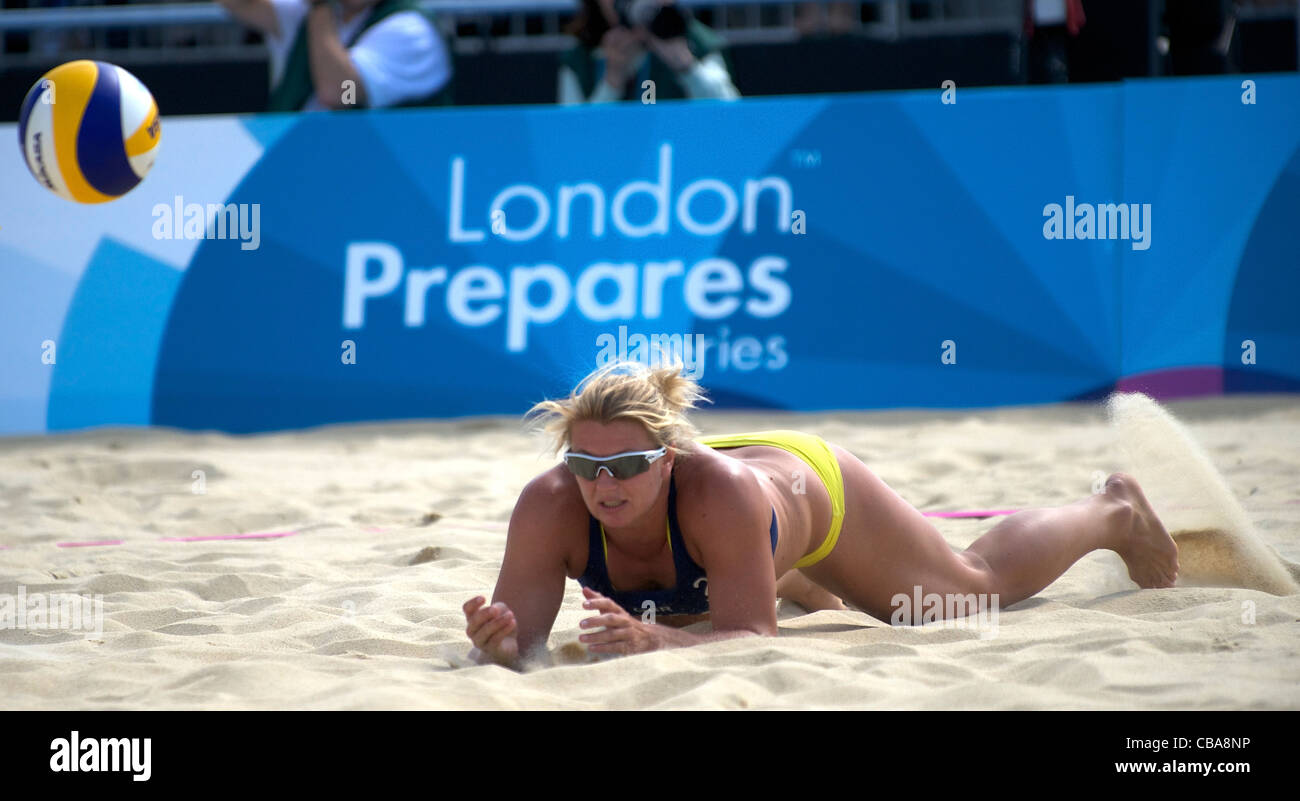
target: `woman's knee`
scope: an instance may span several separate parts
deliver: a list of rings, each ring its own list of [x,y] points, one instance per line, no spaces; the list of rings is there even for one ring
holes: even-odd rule
[[[992,594],[996,588],[996,576],[993,569],[982,555],[970,550],[966,550],[957,554],[965,569],[962,571],[961,582],[967,586],[958,591],[964,593],[974,593],[988,595]]]
[[[844,604],[838,596],[816,583],[797,570],[790,570],[777,581],[777,596],[798,604],[809,611],[817,611],[827,609],[844,609]]]

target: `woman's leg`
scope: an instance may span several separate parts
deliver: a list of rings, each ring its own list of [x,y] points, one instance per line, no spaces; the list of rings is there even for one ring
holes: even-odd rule
[[[1125,474],[1114,474],[1107,480],[1106,491],[1063,507],[1028,510],[1011,515],[969,546],[965,553],[983,562],[994,577],[1003,603],[1009,604],[1032,596],[1059,577],[1078,559],[1094,550],[1107,549],[1117,552],[1127,564],[1131,578],[1141,587],[1172,587],[1177,577],[1177,548],[1141,492],[1136,480]]]
[[[840,598],[812,581],[797,570],[790,570],[777,581],[776,590],[777,597],[795,602],[810,612],[825,610],[840,610],[846,608]]]
[[[1132,478],[1119,473],[1109,478],[1105,492],[1066,506],[1020,512],[1002,521],[963,552],[955,553],[931,523],[852,455],[835,447],[846,483],[846,513],[840,538],[830,556],[802,572],[828,591],[883,620],[890,620],[894,596],[936,593],[940,595],[997,594],[1000,607],[1031,597],[1052,582],[1082,556],[1101,547],[1116,551],[1125,561],[1134,580],[1142,587],[1171,586],[1177,574],[1177,549]]]

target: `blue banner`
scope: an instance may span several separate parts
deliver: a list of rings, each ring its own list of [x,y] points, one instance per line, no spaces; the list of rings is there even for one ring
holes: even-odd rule
[[[1300,215],[1300,76],[1238,77],[1062,87],[565,108],[438,109],[164,120],[160,159],[144,184],[113,204],[75,207],[40,188],[16,157],[0,162],[0,333],[0,430],[20,433],[126,423],[246,432],[353,420],[520,413],[544,396],[559,395],[606,358],[681,359],[720,406],[803,410],[983,406],[1095,398],[1120,385],[1173,393],[1300,389],[1300,261],[1292,232]]]

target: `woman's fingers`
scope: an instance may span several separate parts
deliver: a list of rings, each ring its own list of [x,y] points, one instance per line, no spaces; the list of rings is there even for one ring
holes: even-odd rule
[[[584,593],[588,599],[584,604],[585,608],[595,609],[604,613],[582,620],[579,625],[584,628],[603,628],[603,630],[581,635],[579,639],[593,652],[599,653],[626,654],[631,653],[635,650],[632,641],[636,634],[635,619],[613,601],[593,590],[584,588]]]
[[[627,618],[603,620],[606,616],[599,618],[593,618],[588,621],[593,626],[605,626],[602,630],[580,635],[579,640],[588,645],[606,645],[623,642],[629,642],[635,639],[639,633]]]
[[[642,649],[633,629],[618,628],[587,635],[583,635],[582,640],[589,651],[597,653],[611,653],[625,655],[638,652]]]
[[[465,603],[462,608],[467,620],[467,633],[471,633],[486,621],[491,619],[491,615],[484,614],[487,610],[483,607],[487,600],[482,596],[476,596]]]
[[[597,599],[583,603],[584,608],[611,614],[626,613],[622,608],[612,601],[608,599]]]
[[[485,607],[486,599],[481,596],[476,596],[463,604],[462,608],[467,618],[467,627],[466,632],[474,646],[493,661],[499,662],[512,662],[518,658],[519,650],[517,636],[518,626],[514,614],[503,601]]]
[[[604,612],[612,613],[625,612],[617,603],[595,591],[584,587],[583,592],[587,599],[583,604],[583,608],[594,609]]]
[[[626,627],[637,620],[631,616],[620,606],[610,599],[593,590],[583,588],[588,600],[583,603],[584,608],[590,609],[603,613],[582,620],[579,625],[583,628],[592,628],[603,627],[607,629],[618,629]]]
[[[515,636],[517,629],[517,624],[513,617],[513,613],[508,613],[503,618],[502,622],[499,628],[486,639],[484,650],[490,649],[495,650],[500,649],[506,640]]]
[[[493,620],[497,617],[501,610],[488,605],[487,607],[482,607],[467,615],[467,632],[472,636],[484,625]]]
[[[580,639],[584,644],[591,645],[601,645],[624,641],[628,638],[629,634],[626,629],[618,628],[608,628],[602,631],[581,635]]]
[[[467,627],[467,633],[476,644],[487,639],[514,620],[514,615],[504,603],[499,602],[495,604],[481,608],[470,615]]]
[[[617,628],[621,628],[632,622],[632,619],[626,615],[614,614],[606,614],[588,618],[578,623],[578,627],[586,629],[594,629],[603,626],[608,629]]]
[[[503,618],[495,617],[472,627],[468,632],[471,641],[481,648],[484,647],[487,641],[508,622]]]
[[[503,631],[507,629],[514,624],[515,620],[512,612],[505,611],[499,613],[492,619],[483,625],[478,632],[478,638],[489,641]]]

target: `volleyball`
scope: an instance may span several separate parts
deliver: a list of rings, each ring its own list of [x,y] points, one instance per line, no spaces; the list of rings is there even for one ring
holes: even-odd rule
[[[19,117],[19,144],[28,168],[39,183],[60,196],[79,203],[104,203],[126,194],[144,178],[154,163],[160,139],[160,126],[157,105],[150,91],[133,75],[119,66],[99,61],[77,60],[53,68],[34,84],[23,101]]]

